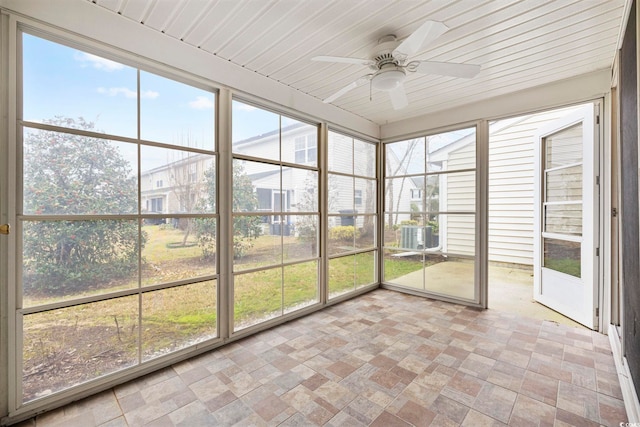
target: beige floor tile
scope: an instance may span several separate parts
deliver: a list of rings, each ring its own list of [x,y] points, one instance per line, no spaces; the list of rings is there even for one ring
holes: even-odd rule
[[[547,426],[618,425],[627,419],[608,340],[588,330],[492,309],[484,311],[384,290],[377,290],[250,337],[22,423],[19,427],[64,426],[150,427],[199,426],[400,426]]]

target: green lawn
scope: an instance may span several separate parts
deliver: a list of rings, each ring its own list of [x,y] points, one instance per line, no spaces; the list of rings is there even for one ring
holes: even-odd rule
[[[573,259],[567,258],[556,259],[552,258],[544,258],[544,267],[551,269],[567,274],[577,277],[581,277],[581,264],[580,260]]]
[[[86,304],[24,316],[24,345],[25,389],[26,395],[34,395],[41,391],[88,380],[136,363],[139,346],[144,360],[215,336],[217,324],[216,300],[218,283],[214,280],[203,282]],[[250,325],[319,302],[318,261],[314,259],[283,267],[278,265],[263,271],[234,275],[234,318],[236,325]],[[210,274],[214,261],[202,259],[200,248],[192,244],[181,246],[183,232],[168,226],[143,226],[148,239],[142,255],[144,260],[142,275],[148,278],[150,283],[186,279],[205,272]],[[331,296],[339,295],[374,282],[375,257],[373,252],[334,258],[329,261],[329,290]],[[61,299],[67,299],[137,287],[137,280],[122,282],[113,281],[108,286],[74,295],[66,295]],[[270,256],[274,241],[271,236],[263,236],[255,241],[255,253],[261,263]],[[393,260],[386,263],[387,273],[396,277],[415,269],[414,263],[403,260]],[[54,366],[54,370],[62,374],[44,378],[32,373],[37,371],[38,366]],[[300,243],[294,237],[284,238],[285,250],[296,256]],[[30,305],[52,302],[49,297],[29,300]],[[138,321],[139,305],[142,309],[141,325]],[[75,366],[85,366],[84,370],[70,369]]]

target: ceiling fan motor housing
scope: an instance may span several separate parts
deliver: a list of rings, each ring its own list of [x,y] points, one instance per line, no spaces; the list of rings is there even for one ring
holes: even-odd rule
[[[371,67],[375,70],[381,70],[383,66],[390,64],[399,65],[398,58],[394,57],[393,52],[396,48],[398,46],[398,42],[395,35],[388,35],[379,39],[373,58],[373,60],[377,63]]]

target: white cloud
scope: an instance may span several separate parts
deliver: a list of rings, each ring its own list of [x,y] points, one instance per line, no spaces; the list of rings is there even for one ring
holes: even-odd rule
[[[213,100],[208,97],[204,96],[197,96],[195,100],[189,102],[188,104],[191,108],[200,110],[201,109],[210,109],[214,107],[214,105]]]
[[[96,92],[109,96],[116,96],[121,95],[127,98],[132,99],[136,99],[138,94],[134,91],[125,87],[113,87],[109,88],[99,87]],[[142,98],[150,99],[154,99],[158,97],[159,93],[155,91],[148,90],[141,93]]]
[[[105,95],[112,96],[122,95],[128,98],[137,98],[137,93],[134,91],[124,87],[116,87],[108,88],[100,87],[96,90],[100,93]]]
[[[249,112],[256,110],[258,108],[247,104],[241,103],[234,103],[234,106],[236,106],[237,110]]]
[[[159,96],[159,92],[154,91],[150,90],[146,90],[141,93],[141,96],[144,100],[144,98],[149,99],[155,99]]]
[[[83,67],[90,66],[97,69],[109,72],[121,70],[125,67],[124,65],[101,57],[87,53],[81,52],[75,52],[74,59],[82,64]]]

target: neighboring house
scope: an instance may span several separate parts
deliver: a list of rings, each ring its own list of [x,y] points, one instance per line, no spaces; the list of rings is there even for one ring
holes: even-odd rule
[[[532,266],[534,249],[534,169],[535,165],[534,148],[538,141],[536,137],[538,130],[548,124],[574,112],[577,108],[567,108],[493,122],[490,126],[489,167],[489,261]],[[475,235],[474,216],[448,215],[440,223],[440,241],[443,252],[465,255],[474,255]],[[461,173],[444,175],[440,182],[440,210],[454,212],[475,211],[475,182],[469,174]],[[430,159],[441,162],[443,170],[475,168],[475,137],[470,135],[447,145],[430,155]]]
[[[177,159],[167,158],[165,165],[141,172],[141,204],[143,213],[171,215],[177,213],[189,213],[203,208],[201,204],[206,192],[204,174],[213,165],[213,157],[209,155],[189,153]]]
[[[317,127],[296,123],[287,127],[233,143],[234,155],[239,155],[243,158],[238,160],[252,183],[258,204],[257,211],[266,213],[263,217],[263,234],[295,234],[296,213],[306,212],[311,213],[318,211],[317,189],[318,185],[317,158]],[[165,214],[192,212],[199,206],[207,190],[204,181],[204,172],[212,166],[212,157],[204,154],[190,154],[177,160],[168,159],[164,165],[142,172],[141,179],[142,208],[144,213]],[[330,226],[347,225],[363,226],[364,219],[354,214],[367,212],[366,201],[375,199],[366,195],[375,194],[375,181],[334,175],[330,181],[329,196],[329,212],[336,215],[329,218]],[[349,156],[333,156],[331,169],[338,171],[345,171],[353,167]],[[285,162],[309,167],[305,168],[292,168],[251,160],[262,158],[277,160],[280,155]],[[368,212],[374,212],[375,207],[370,207]],[[370,175],[371,170],[362,172]],[[367,165],[372,162],[360,162]]]

